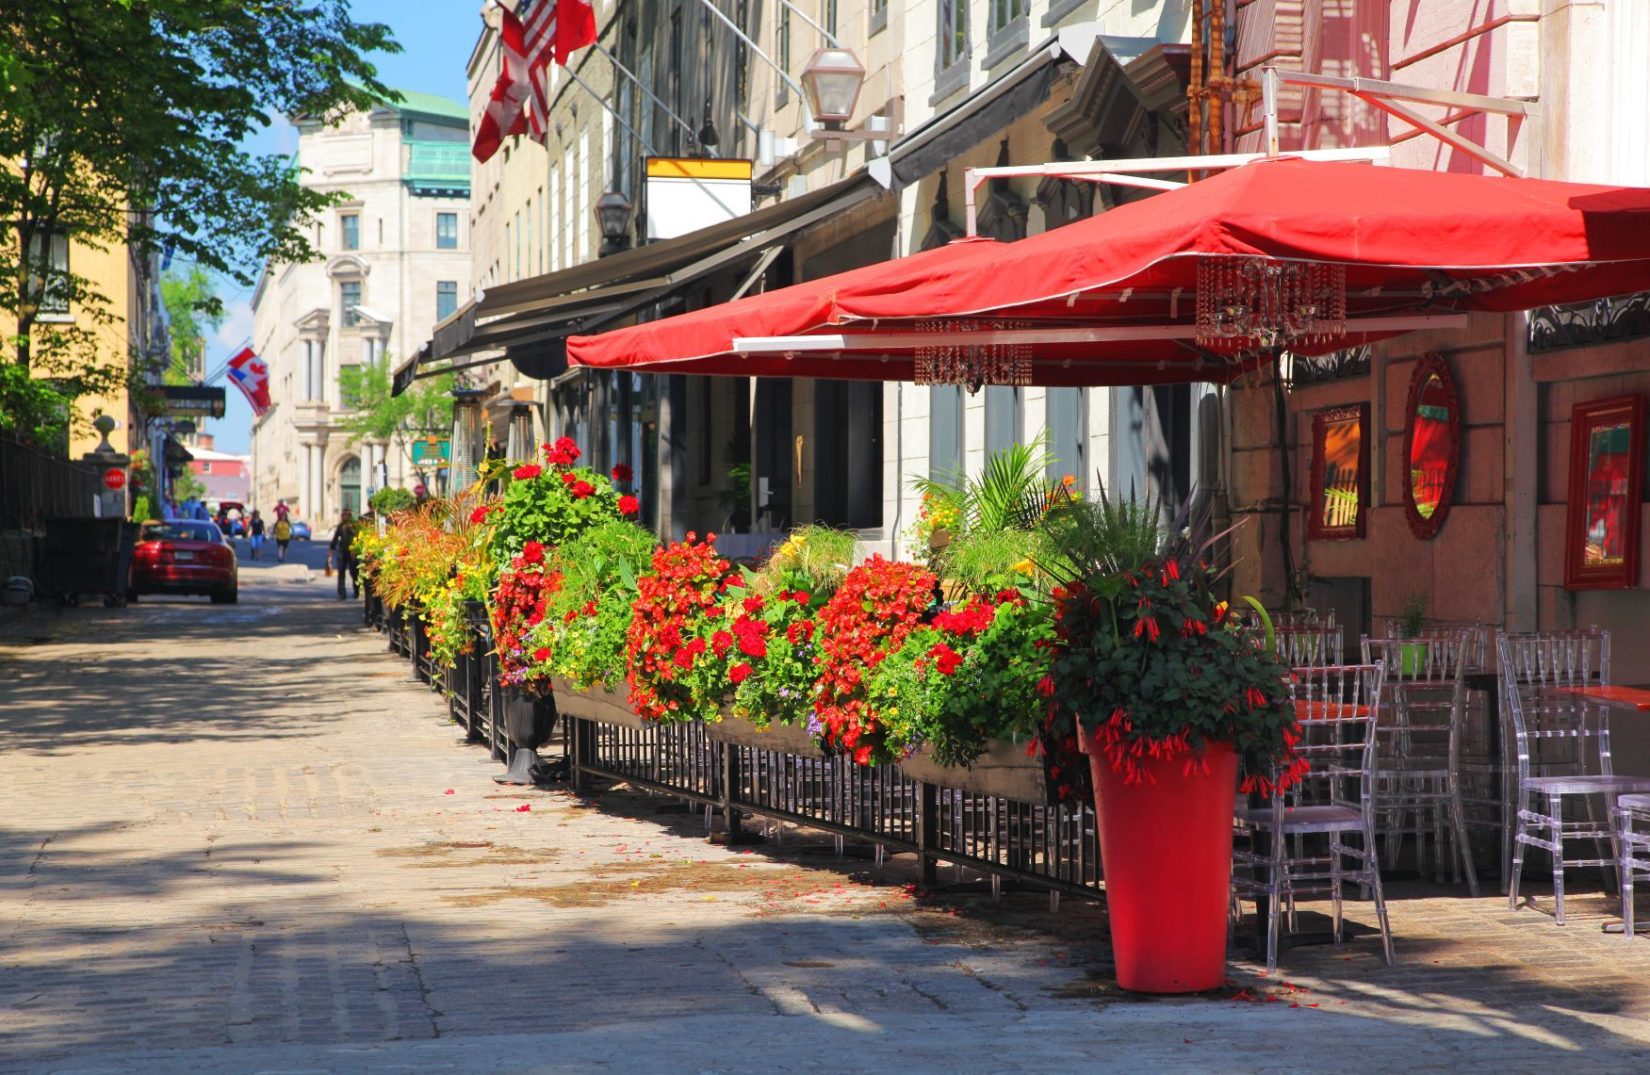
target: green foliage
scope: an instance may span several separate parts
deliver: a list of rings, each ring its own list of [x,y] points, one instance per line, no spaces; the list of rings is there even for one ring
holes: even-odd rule
[[[1420,636],[1424,629],[1429,600],[1425,592],[1415,591],[1408,596],[1400,609],[1398,626],[1402,637],[1411,638]]]
[[[410,490],[388,487],[376,491],[369,499],[369,506],[375,514],[385,516],[414,508],[417,504],[416,496]]]
[[[444,436],[451,432],[454,376],[450,373],[416,381],[400,396],[392,395],[393,377],[388,360],[341,367],[339,377],[341,397],[353,403],[354,410],[336,423],[351,436],[351,444],[370,439],[399,443],[408,454],[409,463],[412,440],[432,434]]]
[[[127,0],[88,7],[46,3],[10,4],[0,25],[0,178],[0,308],[16,325],[7,347],[19,372],[0,380],[0,423],[36,440],[63,423],[63,401],[97,391],[86,382],[110,367],[124,381],[128,355],[109,362],[110,284],[83,275],[88,251],[131,252],[142,262],[164,250],[249,286],[260,263],[312,260],[310,219],[346,193],[305,189],[284,156],[248,153],[249,137],[270,124],[270,114],[332,118],[392,96],[363,55],[397,49],[386,26],[353,22],[347,0]],[[41,307],[48,300],[67,300],[74,322],[40,321]],[[53,267],[51,236],[66,237],[71,255],[66,273]],[[31,375],[57,379],[57,398],[44,397],[26,383]]]
[[[1045,571],[1056,578],[1093,580],[1114,577],[1157,556],[1165,538],[1160,506],[1152,500],[1110,499],[1103,487],[1094,500],[1063,500],[1052,507],[1043,525],[1050,539],[1038,562]]]
[[[183,466],[171,480],[168,487],[168,493],[179,505],[189,498],[204,499],[208,489],[189,467]]]
[[[946,580],[968,593],[989,595],[1031,583],[1035,573],[1035,563],[1048,558],[1051,545],[1048,537],[1042,530],[972,530],[957,538],[942,551]]]
[[[931,755],[941,765],[965,765],[977,758],[985,749],[989,738],[1006,736],[1022,742],[1036,738],[1045,719],[1046,705],[1036,688],[1049,669],[1048,647],[1054,640],[1052,607],[1045,601],[1018,601],[1001,604],[992,623],[964,653],[964,661],[948,679],[942,702],[925,734]]]
[[[935,478],[917,478],[913,484],[937,510],[961,519],[963,531],[983,530],[1030,529],[1036,525],[1047,505],[1062,492],[1060,487],[1046,480],[1046,471],[1053,459],[1044,436],[1030,443],[1016,444],[990,455],[978,480],[958,471]]]
[[[622,519],[617,506],[619,496],[608,477],[587,468],[540,468],[536,463],[514,468],[490,534],[490,551],[494,564],[505,565],[532,540],[552,549],[566,543],[598,523]],[[580,486],[589,487],[589,493],[580,496]]]
[[[548,648],[551,656],[542,672],[569,680],[582,689],[618,684],[625,674],[626,635],[637,590],[636,580],[650,565],[657,542],[653,533],[627,520],[611,520],[598,523],[561,546],[552,557],[552,567],[563,574],[561,587],[547,603],[545,619],[533,629],[529,645],[533,650]]]
[[[764,594],[797,589],[827,594],[835,590],[853,566],[857,539],[855,533],[819,525],[808,525],[797,529],[776,549],[760,570],[750,573],[749,581],[755,591]]]
[[[132,521],[139,523],[162,518],[162,514],[153,502],[148,494],[140,494],[134,498],[134,505],[130,517]]]
[[[194,383],[205,374],[204,361],[207,333],[216,330],[223,322],[222,304],[211,276],[197,264],[183,272],[172,271],[163,275],[160,284],[162,298],[168,317],[171,346],[171,361],[163,375],[164,384],[183,385]]]

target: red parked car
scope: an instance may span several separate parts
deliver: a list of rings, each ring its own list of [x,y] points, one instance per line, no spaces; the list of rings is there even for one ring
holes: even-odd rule
[[[164,593],[209,595],[213,603],[235,603],[238,599],[238,567],[236,553],[215,523],[207,521],[176,520],[144,523],[133,553],[129,585],[129,597],[134,600],[143,594]]]

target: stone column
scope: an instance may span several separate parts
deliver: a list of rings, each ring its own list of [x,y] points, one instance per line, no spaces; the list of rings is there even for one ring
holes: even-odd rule
[[[310,481],[314,499],[310,507],[305,510],[313,529],[326,524],[325,479],[325,444],[318,444],[312,449],[311,462],[312,468]]]
[[[299,505],[301,510],[307,514],[312,510],[313,496],[310,480],[312,472],[311,463],[311,454],[314,450],[313,445],[303,444],[301,448],[301,467],[299,475]]]

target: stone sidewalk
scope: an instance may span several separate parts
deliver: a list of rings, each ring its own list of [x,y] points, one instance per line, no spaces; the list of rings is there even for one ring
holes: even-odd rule
[[[908,856],[875,871],[863,857],[834,858],[829,840],[788,834],[780,850],[710,846],[698,817],[622,788],[592,798],[495,787],[486,753],[460,744],[442,704],[359,625],[359,605],[336,603],[325,580],[248,574],[234,608],[180,600],[0,620],[0,1071],[828,1071],[886,1069],[957,1072],[1060,1069],[1525,1071],[1560,1062],[1606,1072],[1650,1070],[1650,938],[1628,943],[1598,931],[1608,902],[1578,900],[1572,925],[1451,891],[1397,888],[1391,909],[1401,966],[1383,968],[1372,940],[1290,951],[1273,980],[1234,962],[1231,987],[1215,997],[1159,1001],[1122,995],[1110,983],[1103,915],[1075,899],[1051,915],[1043,895],[918,897]],[[1353,921],[1373,922],[1367,905],[1352,905]]]

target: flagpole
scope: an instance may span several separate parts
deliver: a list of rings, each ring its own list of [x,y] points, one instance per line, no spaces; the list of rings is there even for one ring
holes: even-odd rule
[[[815,120],[809,107],[806,94],[800,85],[735,23],[710,0],[698,0],[702,5],[721,22],[740,40],[775,71],[784,82],[797,94],[804,118],[804,128],[811,131],[815,126]]]
[[[598,42],[592,42],[591,47],[608,59],[612,66],[632,82],[658,107],[665,111],[667,115],[686,131],[690,139],[697,141],[697,134],[690,124],[676,113],[641,80],[627,68],[611,53]]]
[[[571,66],[563,66],[563,71],[619,123],[653,157],[664,157],[661,153],[637,133],[628,121],[599,94],[574,72]],[[727,214],[730,220],[745,214],[737,212],[718,196],[717,192],[704,184],[698,177],[690,176],[689,180]]]

